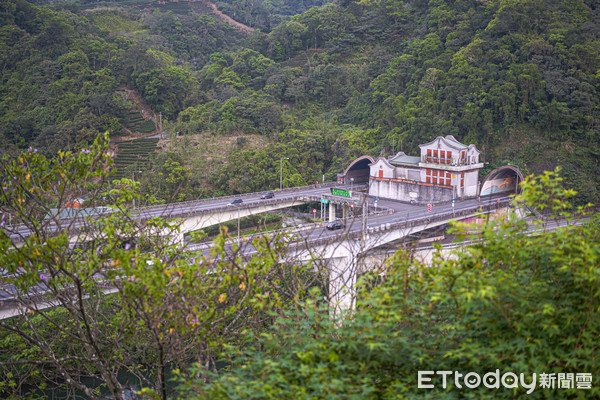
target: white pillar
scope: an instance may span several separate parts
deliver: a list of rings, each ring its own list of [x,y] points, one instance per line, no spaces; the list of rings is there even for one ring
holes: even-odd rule
[[[329,203],[329,222],[334,222],[336,217],[336,213],[335,204],[331,203]]]
[[[329,260],[329,299],[330,317],[338,317],[345,312],[351,312],[355,307],[357,271],[357,264],[354,256],[334,258]]]
[[[173,232],[172,241],[173,244],[184,246],[184,233],[180,232]]]

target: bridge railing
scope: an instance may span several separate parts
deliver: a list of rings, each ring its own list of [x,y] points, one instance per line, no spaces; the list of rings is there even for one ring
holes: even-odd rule
[[[227,200],[249,196],[259,196],[270,190],[261,190],[263,191],[225,196],[206,198],[173,203],[146,206],[136,208],[133,212],[141,216],[145,211],[160,210],[160,209],[171,210],[188,206],[207,203],[212,201]],[[340,185],[335,181],[312,185],[308,185],[290,188],[285,188],[281,190],[273,190],[274,193],[278,194],[287,193],[292,193],[308,189],[317,188],[322,188],[338,186],[350,186],[348,185]],[[74,217],[70,218],[60,218],[56,220],[60,222],[67,221],[73,223],[81,223],[86,221],[89,215],[83,215],[83,209],[80,208],[81,212],[76,212]],[[14,224],[9,226],[13,229],[17,231],[25,227],[23,224]],[[261,204],[268,204],[264,202]],[[118,210],[114,209],[116,213]]]
[[[424,216],[420,218],[411,219],[411,213],[405,214],[404,220],[400,220],[395,222],[380,225],[377,229],[378,232],[410,228],[412,227],[425,225],[438,222],[454,220],[471,216],[480,212],[488,212],[510,203],[509,199],[498,202],[490,203],[483,205],[479,205],[458,211],[451,211],[429,216]],[[339,237],[333,237],[328,239],[318,238],[305,241],[300,244],[305,246],[318,245],[327,245],[339,241]],[[346,232],[346,238],[357,239],[362,238],[363,231]],[[371,234],[376,232],[372,229]]]
[[[408,213],[400,216],[400,219],[395,222],[383,224],[383,228],[377,226],[377,231],[390,231],[398,229],[414,227],[438,222],[454,220],[471,216],[480,212],[489,212],[510,203],[511,199],[505,199],[499,202],[487,203],[482,205],[478,205],[457,211],[452,211],[431,215],[427,215],[414,219],[410,218],[416,213]],[[279,234],[287,234],[294,235],[303,232],[324,228],[329,222],[324,222],[314,223],[300,226],[294,229],[282,229],[248,235],[243,236],[248,240],[260,236],[266,235],[275,236]],[[292,242],[289,246],[304,246],[329,244],[338,241],[340,237],[333,237],[326,239],[321,237],[297,242]],[[187,248],[192,251],[209,248],[213,242],[204,242],[195,244],[188,244]],[[354,239],[361,238],[363,233],[362,231],[346,232],[346,237]],[[304,201],[318,201],[318,196],[308,196],[304,195],[293,199],[301,199]],[[382,210],[379,206],[378,212],[368,215],[381,214],[394,214],[394,209]],[[361,216],[357,215],[351,220],[359,220]],[[373,228],[369,228],[370,233],[374,233]],[[215,212],[214,208],[206,212]],[[226,206],[222,208],[232,209]]]
[[[478,213],[479,212],[488,212],[499,208],[511,202],[508,199],[504,201],[475,206],[457,211],[447,211],[447,212],[424,216],[416,219],[410,219],[410,213],[407,213],[404,221],[399,221],[387,224],[386,225],[384,230],[393,230],[403,228],[408,228],[445,221],[456,220],[464,217],[468,217]]]
[[[320,222],[308,223],[289,228],[285,228],[263,232],[259,232],[251,235],[244,235],[244,237],[252,239],[259,236],[270,235],[276,236],[282,234],[296,234],[302,232],[324,228],[331,222],[327,221],[322,221]],[[370,204],[369,206],[370,211],[369,216],[388,214],[392,214],[395,212],[392,208],[380,207],[376,208]],[[211,247],[213,241],[207,241],[194,244],[188,244],[187,248],[193,251],[203,248]],[[318,201],[321,199],[316,196],[312,196],[302,195],[304,196],[295,197],[294,201],[298,200],[307,201]],[[356,215],[352,218],[348,218],[351,220],[356,220],[361,218],[361,215]],[[206,211],[214,212],[215,209],[211,209]]]
[[[144,210],[168,207],[174,207],[197,204],[221,200],[231,200],[236,198],[240,198],[248,196],[258,196],[270,191],[274,192],[277,196],[278,193],[292,193],[313,188],[322,188],[338,186],[338,182],[326,182],[316,185],[308,185],[296,187],[273,190],[262,190],[258,192],[253,192],[233,195],[213,197],[180,202],[157,205],[152,205],[138,208],[138,210]]]
[[[198,204],[188,204],[187,208],[164,207],[165,213],[161,214],[164,218],[165,214],[172,218],[187,217],[194,215],[214,214],[225,211],[245,210],[249,210],[258,206],[268,206],[278,204],[282,202],[282,198],[263,199],[258,203],[242,203],[234,205],[230,204],[226,204],[206,209],[202,209],[198,210],[189,208]],[[295,196],[287,197],[283,200],[287,202],[294,202],[298,201],[303,202],[307,202],[311,201],[318,202],[320,197],[308,195],[299,195]],[[153,216],[148,215],[144,215],[144,212],[153,211],[147,208],[139,213],[142,220]]]

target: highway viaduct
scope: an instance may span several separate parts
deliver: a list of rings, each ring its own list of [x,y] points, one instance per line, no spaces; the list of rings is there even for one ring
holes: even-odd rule
[[[354,288],[358,274],[365,268],[363,260],[373,250],[426,230],[445,225],[452,221],[505,210],[512,197],[498,195],[490,197],[482,203],[478,198],[453,204],[436,205],[430,213],[427,207],[390,201],[382,201],[387,206],[386,211],[375,214],[364,213],[346,221],[343,230],[329,231],[321,224],[310,224],[300,230],[289,231],[295,239],[288,245],[286,257],[302,262],[320,263],[322,268],[329,272],[329,298],[333,313],[337,314],[343,310],[352,309],[354,305]],[[249,241],[244,241],[237,250],[249,260],[256,252]],[[187,244],[189,250],[208,250],[211,246],[210,242],[198,244]],[[373,198],[361,196],[365,206],[370,205],[369,209],[373,210]]]
[[[289,247],[288,251],[301,260],[327,260],[327,267],[330,272],[330,299],[335,313],[345,309],[352,309],[354,302],[353,288],[355,284],[358,270],[358,260],[374,248],[391,243],[412,234],[434,227],[447,224],[450,220],[469,217],[505,206],[509,202],[507,197],[486,196],[489,201],[482,203],[480,199],[472,199],[450,204],[435,205],[430,212],[425,205],[408,204],[381,198],[376,206],[374,198],[364,195],[354,195],[350,200],[358,205],[357,210],[366,210],[363,215],[347,223],[344,230],[337,232],[330,232],[321,227],[308,230],[301,234],[299,243]],[[173,237],[173,242],[182,243],[185,233],[208,226],[239,218],[310,202],[317,202],[322,198],[331,195],[331,187],[341,185],[331,184],[322,184],[277,191],[274,199],[260,199],[261,193],[256,193],[179,203],[143,208],[132,211],[134,218],[144,220],[156,217],[169,218],[176,218],[180,228],[177,237]],[[12,239],[23,240],[32,233],[25,228],[18,226],[9,231]],[[70,220],[64,223],[75,232],[84,228],[86,223],[84,217]],[[334,205],[330,204],[329,220],[336,218]],[[387,208],[386,212],[370,215],[369,210],[377,209],[381,212],[382,207]],[[229,204],[233,198],[240,198],[244,201],[240,204]],[[73,240],[81,240],[84,233],[72,234]],[[64,231],[59,220],[54,230]],[[247,256],[252,256],[252,252],[249,248]],[[339,198],[340,202],[349,199]]]

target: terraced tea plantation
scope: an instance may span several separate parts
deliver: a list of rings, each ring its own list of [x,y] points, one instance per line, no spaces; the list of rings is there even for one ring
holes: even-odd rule
[[[113,168],[117,171],[113,178],[114,179],[130,178],[129,174],[133,171],[146,170],[150,168],[150,154],[157,150],[158,138],[142,138],[118,143],[118,149]]]
[[[126,115],[123,122],[124,126],[132,132],[151,133],[156,129],[155,123],[151,120],[145,120],[138,110],[131,110]]]

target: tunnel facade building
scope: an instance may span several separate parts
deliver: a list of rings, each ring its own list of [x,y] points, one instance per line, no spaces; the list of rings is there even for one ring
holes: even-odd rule
[[[410,156],[400,152],[389,158],[379,157],[369,164],[369,194],[376,197],[387,198],[416,203],[434,203],[476,197],[479,191],[479,170],[484,166],[479,161],[480,153],[474,144],[466,145],[461,143],[449,134],[445,137],[440,136],[428,143],[419,145],[421,154],[417,156]]]

